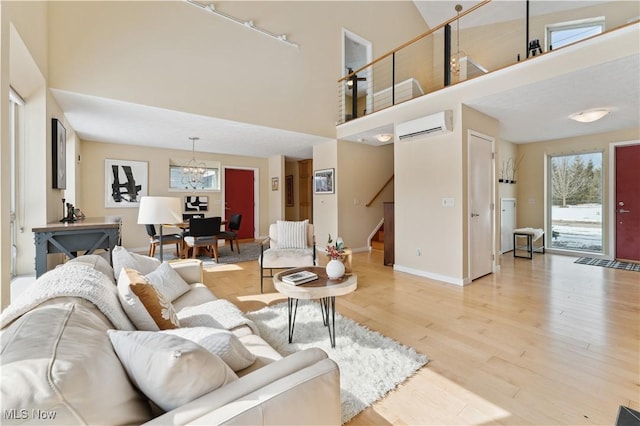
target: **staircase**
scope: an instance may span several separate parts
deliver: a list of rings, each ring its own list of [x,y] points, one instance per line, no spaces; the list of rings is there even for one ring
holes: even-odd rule
[[[374,250],[384,251],[384,225],[382,225],[371,240],[371,249]]]

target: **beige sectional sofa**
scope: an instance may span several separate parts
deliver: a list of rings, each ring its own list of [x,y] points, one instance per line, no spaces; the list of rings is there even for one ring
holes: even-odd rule
[[[43,275],[4,310],[1,316],[1,400],[2,424],[157,424],[168,425],[191,424],[340,424],[340,394],[338,366],[320,349],[305,350],[283,358],[260,337],[255,326],[230,302],[218,298],[202,283],[202,267],[199,261],[183,261],[170,264],[187,286],[169,297],[170,303],[162,304],[160,311],[167,319],[173,314],[181,324],[174,330],[139,330],[140,317],[133,321],[129,301],[123,294],[133,268],[118,268],[118,274],[100,255],[79,257]]]

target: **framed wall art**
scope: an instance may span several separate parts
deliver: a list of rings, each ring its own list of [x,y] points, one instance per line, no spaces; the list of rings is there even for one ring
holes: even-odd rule
[[[285,183],[286,195],[286,203],[287,207],[291,207],[294,206],[294,198],[293,179],[293,175],[288,175],[287,174]]]
[[[55,189],[66,189],[66,130],[59,119],[53,118],[52,122],[52,187]]]
[[[184,196],[184,212],[202,212],[208,210],[208,196]]]
[[[118,160],[112,159],[105,159],[105,208],[120,208],[139,207],[140,197],[148,195],[148,163],[141,161]]]
[[[277,177],[272,177],[271,180],[271,187],[272,191],[277,191],[279,186],[279,178]]]
[[[334,193],[334,169],[332,168],[330,169],[326,169],[318,170],[314,171],[314,194],[330,194]]]

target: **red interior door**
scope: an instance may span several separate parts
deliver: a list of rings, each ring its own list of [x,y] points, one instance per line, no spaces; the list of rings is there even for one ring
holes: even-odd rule
[[[615,151],[616,189],[615,213],[616,219],[616,259],[640,261],[640,155],[640,145],[632,145],[630,146],[618,146]]]
[[[254,170],[234,169],[226,168],[225,173],[225,219],[229,220],[232,213],[238,213],[242,214],[241,226],[238,235],[239,239],[250,239],[254,238]]]

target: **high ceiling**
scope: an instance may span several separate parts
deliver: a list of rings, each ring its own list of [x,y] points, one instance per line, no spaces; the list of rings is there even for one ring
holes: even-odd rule
[[[516,143],[553,139],[638,126],[638,118],[640,91],[638,79],[640,58],[636,56],[590,68],[535,84],[524,86],[466,102],[470,106],[499,120],[501,137]],[[59,90],[52,88],[52,93],[74,129],[83,140],[179,149],[192,146],[183,137],[186,131],[193,136],[208,134],[216,135],[215,141],[199,142],[196,151],[264,157],[282,154],[293,159],[312,158],[312,146],[329,140],[323,137],[208,117],[134,104]],[[461,2],[465,10],[476,1],[415,1],[416,6],[431,27],[450,18],[455,14],[454,5]],[[587,127],[580,123],[567,122],[567,115],[587,107],[607,107],[613,111],[608,117]],[[494,19],[513,19],[522,15],[521,7],[523,2],[498,1],[483,7],[494,7]],[[543,2],[557,8],[575,7],[587,3],[603,2]]]

